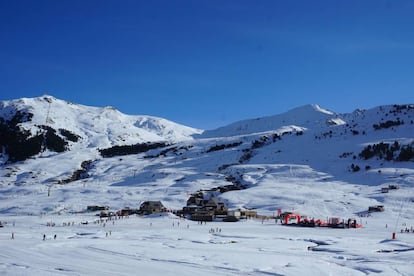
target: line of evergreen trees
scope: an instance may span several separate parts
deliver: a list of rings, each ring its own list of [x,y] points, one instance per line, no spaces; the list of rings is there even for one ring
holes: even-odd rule
[[[125,155],[142,153],[146,152],[150,150],[165,147],[169,145],[163,142],[157,142],[151,143],[147,142],[149,143],[140,143],[132,145],[115,146],[110,148],[103,149],[99,149],[99,151],[102,157],[109,157],[120,156]]]
[[[414,161],[414,149],[412,145],[400,145],[397,140],[393,143],[385,143],[383,142],[376,144],[366,146],[359,154],[359,157],[366,160],[375,157],[389,161],[393,160],[396,161]]]
[[[242,144],[242,142],[234,142],[234,143],[218,145],[213,146],[206,151],[208,153],[210,152],[222,150],[228,148],[236,147]]]
[[[373,127],[375,130],[379,130],[385,128],[389,128],[393,126],[403,125],[404,123],[404,121],[400,121],[398,118],[396,121],[388,120],[379,124],[374,124]]]

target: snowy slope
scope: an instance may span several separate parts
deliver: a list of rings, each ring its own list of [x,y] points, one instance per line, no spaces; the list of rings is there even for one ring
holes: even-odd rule
[[[91,195],[97,193],[95,183],[106,183],[103,191],[110,190],[116,194],[118,208],[132,204],[138,196],[140,200],[157,199],[170,202],[171,208],[178,209],[184,205],[190,193],[231,183],[226,180],[229,176],[250,187],[239,192],[244,198],[255,197],[251,193],[261,182],[273,179],[276,194],[283,185],[279,183],[274,171],[281,171],[289,183],[289,175],[295,182],[300,178],[316,179],[315,183],[323,182],[345,183],[374,186],[390,183],[411,187],[413,179],[413,161],[396,162],[397,150],[394,160],[388,161],[377,157],[365,160],[358,155],[368,145],[384,142],[392,144],[397,141],[401,146],[414,144],[414,108],[408,104],[405,108],[393,106],[384,106],[364,111],[358,110],[349,114],[337,114],[315,105],[303,106],[279,115],[240,122],[199,135],[191,136],[200,131],[174,124],[166,120],[147,116],[127,116],[111,108],[88,107],[62,101],[49,96],[4,102],[2,112],[4,118],[11,115],[10,106],[33,113],[32,119],[21,124],[28,130],[46,122],[51,126],[64,127],[81,136],[82,140],[66,152],[58,153],[47,151],[41,154],[40,158],[29,159],[23,162],[3,165],[0,184],[7,189],[1,193],[6,198],[13,198],[15,193],[30,194],[33,190],[42,191],[47,187],[67,180],[78,170],[84,169],[85,176],[64,188],[78,190],[85,186],[92,187]],[[173,144],[143,153],[104,159],[97,149],[106,146],[168,140]],[[238,207],[244,206],[269,210],[273,208],[264,204],[247,204],[245,200],[228,200],[228,205]],[[387,121],[404,121],[399,125],[378,129],[372,127]],[[82,208],[69,197],[61,201],[75,209]],[[49,201],[36,212],[52,208]],[[271,193],[265,193],[271,203],[275,195]],[[349,213],[357,212],[361,206],[348,209]],[[24,203],[30,211],[34,211],[28,200]],[[305,175],[298,177],[298,171],[308,171]],[[281,207],[289,207],[289,197],[286,202]],[[359,167],[360,171],[352,171],[355,166]],[[5,202],[6,208],[10,208],[10,202]],[[81,165],[88,161],[89,166]],[[126,188],[129,192],[123,193]]]
[[[63,127],[81,136],[83,142],[73,143],[70,150],[60,153],[46,151],[42,155],[19,162],[2,165],[0,179],[0,221],[8,221],[8,226],[0,229],[0,240],[5,246],[0,257],[0,274],[11,275],[39,274],[44,275],[109,275],[108,268],[115,266],[119,275],[133,275],[139,267],[145,275],[177,275],[211,275],[212,271],[219,275],[294,275],[311,272],[315,275],[411,275],[414,257],[414,234],[397,234],[398,240],[391,240],[391,234],[414,225],[414,160],[398,161],[401,148],[414,145],[414,105],[384,106],[340,115],[315,105],[300,107],[283,114],[258,119],[241,121],[215,130],[204,132],[181,126],[151,116],[126,116],[112,109],[80,106],[45,96],[37,99],[23,99],[2,104],[1,116],[11,118],[16,107],[25,108],[34,114],[32,120],[22,124],[27,129],[35,129],[38,124]],[[80,225],[81,221],[97,219],[93,214],[79,214],[89,205],[108,205],[114,211],[126,207],[136,208],[145,200],[161,200],[168,209],[181,209],[192,193],[234,183],[238,183],[245,188],[216,195],[231,208],[256,209],[259,214],[272,215],[279,209],[296,212],[317,218],[338,217],[357,217],[364,229],[342,230],[287,228],[270,221],[247,221],[234,224],[216,223],[201,226],[195,222],[179,219],[173,216],[139,218],[102,225]],[[168,140],[168,145],[135,154],[104,157],[98,151],[99,147]],[[379,154],[365,160],[360,154],[367,146],[382,143],[393,145],[397,142],[399,146],[389,161]],[[85,168],[86,177],[64,184],[58,184],[79,169],[84,161],[90,161]],[[370,205],[385,205],[385,212],[362,218]],[[381,188],[395,183],[401,189],[382,194]],[[321,251],[309,252],[306,247],[319,244]],[[58,228],[45,227],[46,222],[57,222]],[[49,238],[46,244],[40,240],[44,232]],[[222,233],[211,233],[211,229],[224,228]],[[62,227],[68,221],[76,222],[72,227]],[[26,260],[15,260],[22,255],[31,256]],[[13,231],[19,238],[11,241],[10,236]],[[51,237],[56,232],[59,238],[56,242]],[[55,256],[63,256],[72,266]],[[378,250],[395,252],[379,254]]]
[[[57,99],[51,96],[45,95],[37,98],[23,98],[18,100],[6,101],[0,103],[0,116],[9,119],[18,110],[33,114],[33,117],[28,121],[21,124],[24,129],[29,130],[34,134],[39,131],[39,125],[45,125],[57,129],[66,129],[81,137],[82,143],[84,147],[98,147],[102,148],[114,145],[122,145],[156,141],[164,141],[175,142],[190,139],[193,134],[202,132],[196,129],[180,125],[165,119],[149,116],[136,116],[126,115],[111,107],[91,107],[72,103]]]
[[[232,136],[263,132],[273,130],[279,130],[280,128],[289,126],[293,129],[319,128],[328,125],[340,125],[345,123],[338,114],[322,108],[318,105],[314,104],[312,105],[307,105],[293,109],[285,113],[278,115],[253,119],[245,120],[233,123],[227,126],[222,127],[215,130],[206,131],[200,136],[205,138],[210,137]]]

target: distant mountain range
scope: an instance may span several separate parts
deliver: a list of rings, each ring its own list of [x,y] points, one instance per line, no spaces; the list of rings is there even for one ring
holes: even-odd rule
[[[137,116],[125,115],[111,107],[91,107],[69,102],[46,95],[36,98],[26,98],[0,102],[0,126],[1,166],[0,187],[15,187],[1,193],[5,199],[32,186],[40,187],[72,183],[104,183],[109,187],[125,187],[125,193],[135,189],[138,196],[146,198],[151,196],[168,202],[175,207],[186,200],[182,193],[194,192],[200,189],[222,186],[226,183],[249,189],[250,200],[256,184],[267,177],[277,175],[280,168],[295,178],[301,175],[305,167],[314,170],[313,179],[329,179],[358,184],[377,185],[388,182],[392,179],[402,185],[413,185],[414,178],[414,104],[381,106],[367,110],[356,110],[351,113],[339,114],[316,105],[308,105],[295,108],[283,114],[241,121],[213,130],[204,131],[175,123],[166,119],[150,116]],[[235,206],[249,205],[243,196],[243,200],[228,199],[229,203]],[[128,195],[117,195],[120,206],[132,200]],[[76,202],[65,202],[75,209]],[[0,210],[11,210],[0,204]],[[255,202],[249,207],[257,207]]]

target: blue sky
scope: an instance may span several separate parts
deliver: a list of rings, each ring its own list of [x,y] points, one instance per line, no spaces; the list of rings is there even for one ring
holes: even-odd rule
[[[27,1],[0,1],[0,100],[5,100],[49,94],[61,99],[92,106],[113,106],[126,114],[158,116],[193,127],[211,129],[239,120],[278,114],[305,104],[319,104],[323,107],[338,112],[351,112],[357,108],[370,108],[382,104],[414,103],[414,1],[381,0],[317,1],[301,0],[283,1],[169,0],[139,1],[71,0],[47,1],[37,0]]]

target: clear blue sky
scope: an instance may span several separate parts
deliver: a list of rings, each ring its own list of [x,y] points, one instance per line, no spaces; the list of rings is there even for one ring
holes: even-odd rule
[[[205,0],[162,0],[141,1],[69,0],[30,0],[0,1],[0,100],[5,100],[49,94],[61,99],[92,106],[113,106],[126,114],[158,116],[197,128],[210,129],[243,119],[274,115],[305,104],[314,103],[337,112],[351,112],[357,108],[370,108],[381,104],[414,103],[414,1],[381,0],[317,1],[253,0],[247,1]]]

